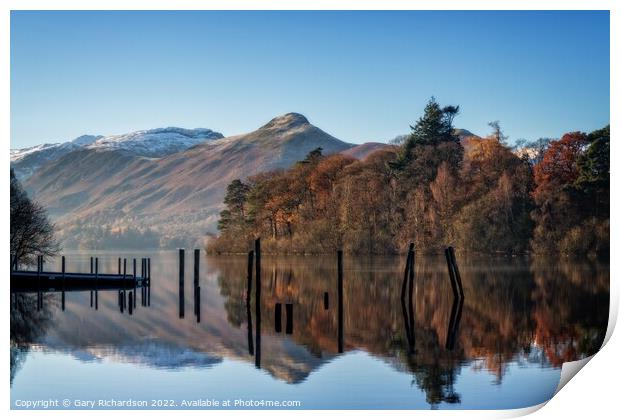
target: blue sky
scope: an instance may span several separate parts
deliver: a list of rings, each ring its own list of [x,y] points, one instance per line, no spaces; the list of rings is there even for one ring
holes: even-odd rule
[[[454,124],[480,134],[488,134],[487,122],[499,119],[511,142],[520,138],[556,137],[571,130],[591,131],[609,123],[609,13],[585,11],[429,12],[416,11],[384,12],[371,11],[311,12],[219,12],[215,11],[159,12],[137,11],[121,12],[13,11],[11,17],[11,147],[23,147],[44,142],[69,140],[83,134],[118,134],[141,129],[169,126],[212,128],[228,136],[253,130],[277,115],[292,111],[303,113],[314,124],[342,140],[353,142],[384,141],[409,131],[409,125],[414,123],[433,94],[442,105],[458,104],[462,109]]]

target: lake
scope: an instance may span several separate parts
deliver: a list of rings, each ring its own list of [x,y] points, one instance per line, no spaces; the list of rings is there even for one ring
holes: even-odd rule
[[[558,385],[562,363],[593,355],[601,346],[607,327],[609,304],[609,263],[525,257],[458,257],[465,298],[462,306],[454,302],[445,258],[437,256],[416,256],[415,279],[411,307],[402,305],[401,296],[405,257],[344,258],[342,324],[339,319],[336,255],[315,257],[262,257],[260,304],[257,311],[255,281],[247,294],[247,256],[200,256],[200,307],[195,300],[193,252],[186,252],[184,292],[180,298],[178,251],[147,251],[135,253],[83,252],[67,253],[67,271],[89,271],[89,256],[98,256],[101,272],[117,272],[117,257],[151,257],[150,307],[143,305],[141,292],[132,313],[119,307],[119,291],[98,291],[98,310],[90,306],[90,291],[67,292],[64,312],[59,293],[44,293],[43,309],[37,310],[36,293],[11,295],[11,404],[14,409],[23,408],[26,401],[68,400],[69,408],[105,408],[248,408],[359,409],[505,409],[532,406],[550,399]],[[45,264],[47,270],[61,270],[58,258]]]

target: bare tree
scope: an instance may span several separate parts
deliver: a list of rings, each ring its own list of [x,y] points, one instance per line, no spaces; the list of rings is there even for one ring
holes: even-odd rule
[[[11,169],[10,180],[10,247],[12,268],[20,264],[30,264],[34,262],[37,255],[54,256],[59,250],[59,246],[54,237],[54,227],[48,218],[45,209],[39,204],[30,200]]]

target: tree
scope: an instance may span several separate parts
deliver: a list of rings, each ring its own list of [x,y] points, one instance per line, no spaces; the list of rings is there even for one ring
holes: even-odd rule
[[[534,166],[534,175],[537,187],[533,194],[539,204],[546,200],[563,186],[571,184],[578,179],[580,169],[578,165],[578,161],[584,153],[587,143],[587,138],[585,134],[581,132],[571,132],[563,135],[561,139],[551,142],[540,162]]]
[[[586,207],[582,210],[589,215],[600,217],[609,217],[610,199],[610,127],[609,125],[604,128],[588,134],[587,141],[590,143],[585,153],[579,157],[577,165],[580,174],[573,185],[585,196],[582,202]]]
[[[30,264],[35,261],[35,257],[41,255],[49,257],[55,255],[59,250],[59,246],[54,237],[54,226],[48,219],[45,209],[37,203],[30,200],[11,169],[10,178],[10,249],[13,267],[22,264]]]
[[[235,227],[242,228],[245,222],[246,214],[245,206],[250,187],[237,178],[228,185],[226,194],[224,200],[224,204],[228,207],[220,213],[220,218],[218,222],[218,229],[221,231],[225,231],[233,226]]]
[[[500,121],[496,120],[494,121],[488,123],[488,124],[493,130],[493,131],[492,135],[495,140],[502,144],[506,144],[506,142],[508,138],[503,132],[500,125]]]
[[[437,146],[443,142],[458,142],[458,138],[453,133],[453,128],[452,123],[459,110],[459,106],[449,106],[441,108],[433,96],[427,104],[424,111],[424,115],[417,121],[415,126],[411,126],[412,132],[403,144],[401,152],[393,165],[396,169],[401,169],[413,159],[413,150],[419,146]]]

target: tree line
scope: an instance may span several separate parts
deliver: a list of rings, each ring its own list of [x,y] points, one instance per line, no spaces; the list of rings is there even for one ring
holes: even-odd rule
[[[570,132],[555,140],[542,140],[528,144],[520,143],[518,150],[509,146],[498,122],[490,123],[493,132],[486,139],[474,136],[460,138],[454,133],[453,120],[460,110],[454,106],[442,107],[432,98],[425,107],[424,114],[411,129],[411,133],[399,144],[376,152],[361,161],[339,154],[323,156],[320,147],[289,169],[261,173],[246,180],[234,180],[228,187],[218,225],[220,236],[208,244],[211,252],[245,252],[252,237],[263,237],[265,251],[277,253],[326,253],[340,248],[350,253],[377,254],[402,252],[412,240],[420,250],[434,252],[450,243],[462,250],[487,253],[564,253],[605,254],[609,253],[609,132],[609,126],[590,133]]]

